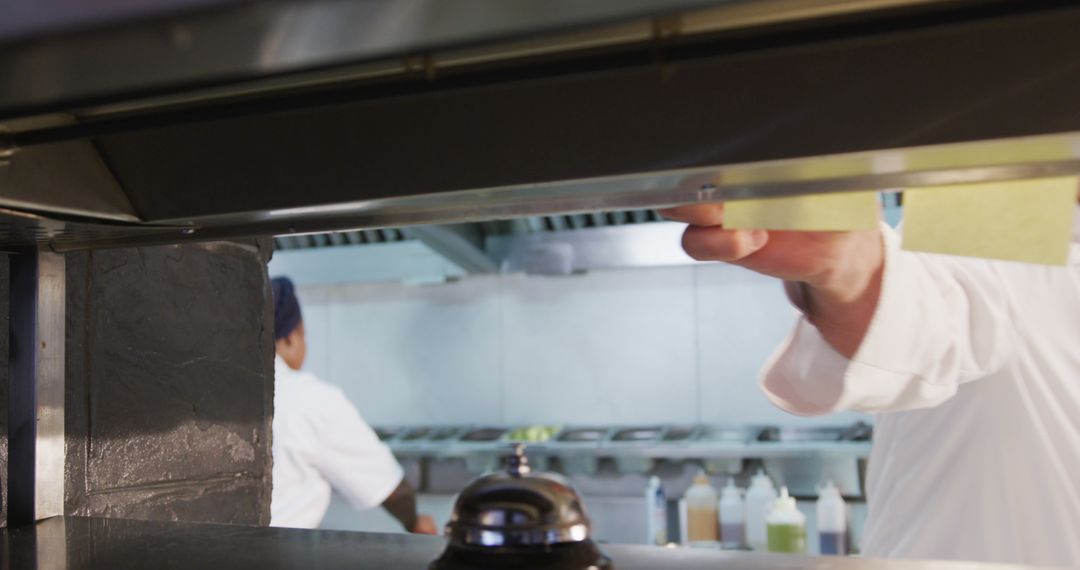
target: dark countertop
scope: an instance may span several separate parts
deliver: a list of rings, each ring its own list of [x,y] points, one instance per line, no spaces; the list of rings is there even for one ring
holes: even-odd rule
[[[0,568],[14,570],[107,570],[214,569],[218,568],[272,570],[278,569],[423,570],[444,549],[443,538],[412,535],[254,527],[231,525],[140,521],[117,519],[58,517],[39,522],[36,526],[2,530],[2,550]],[[910,562],[726,552],[605,544],[602,549],[615,560],[616,570],[680,570],[726,568],[773,570],[802,568],[838,570],[991,570],[1004,570],[1015,567],[966,563]]]

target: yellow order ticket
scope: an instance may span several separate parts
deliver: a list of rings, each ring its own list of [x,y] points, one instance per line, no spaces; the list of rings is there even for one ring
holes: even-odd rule
[[[730,201],[724,204],[723,226],[728,229],[754,229],[804,231],[845,231],[872,230],[876,228],[879,220],[879,205],[877,191],[858,191],[814,195]]]
[[[904,195],[903,248],[909,250],[1057,265],[1064,265],[1068,259],[1073,219],[1076,208],[1078,181],[1076,177],[1061,177],[1016,181],[983,183],[908,189]]]

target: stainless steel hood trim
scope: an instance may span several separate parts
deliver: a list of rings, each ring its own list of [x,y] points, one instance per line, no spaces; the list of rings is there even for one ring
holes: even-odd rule
[[[0,145],[0,207],[40,212],[61,216],[78,216],[118,222],[140,222],[130,202],[96,149],[88,140],[74,140],[13,150],[5,158]]]
[[[35,241],[48,244],[56,251],[119,246],[164,244],[259,235],[290,235],[456,222],[467,222],[541,215],[662,207],[684,204],[866,190],[896,191],[904,188],[1080,175],[1080,132],[1051,135],[843,154],[763,162],[651,172],[637,174],[367,200],[324,205],[164,220],[158,223],[126,227],[113,224],[96,228],[80,220],[78,236],[66,235],[61,221],[39,220],[50,228]],[[25,243],[9,237],[0,243]]]
[[[683,204],[852,191],[881,190],[1036,178],[1080,174],[1080,132],[1055,135],[804,158],[757,163],[675,170],[639,174],[482,189],[215,216],[184,220],[164,220],[170,225],[192,224],[206,229],[234,225],[249,225],[286,228],[287,233],[298,233],[449,222],[465,222],[526,216],[672,206]],[[941,168],[911,169],[909,164],[941,164]],[[316,227],[321,219],[333,227]],[[1014,163],[1006,162],[1010,153],[1017,159]]]

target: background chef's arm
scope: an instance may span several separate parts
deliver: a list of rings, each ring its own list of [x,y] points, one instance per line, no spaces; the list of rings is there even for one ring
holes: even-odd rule
[[[953,396],[960,384],[986,376],[1000,368],[1011,355],[1011,328],[1005,291],[991,261],[901,251],[900,237],[884,224],[882,230],[884,258],[879,287],[866,327],[849,358],[841,353],[822,328],[821,321],[835,327],[845,316],[826,313],[810,299],[808,316],[800,317],[791,334],[764,369],[760,382],[768,397],[779,407],[800,415],[813,415],[842,410],[877,412],[924,408],[938,405]]]
[[[382,507],[402,524],[403,528],[409,531],[414,531],[417,527],[418,517],[416,491],[407,480],[402,479],[396,488],[382,503]]]
[[[399,521],[406,505],[411,500],[413,525],[405,526],[406,530],[413,530],[415,523],[415,494],[403,478],[403,471],[390,450],[361,417],[356,409],[342,393],[328,404],[318,421],[325,422],[317,431],[320,435],[320,450],[316,455],[320,471],[333,487],[346,498],[353,507],[360,510],[373,508],[390,502],[398,512],[390,511]],[[406,490],[397,496],[398,490],[404,483]]]

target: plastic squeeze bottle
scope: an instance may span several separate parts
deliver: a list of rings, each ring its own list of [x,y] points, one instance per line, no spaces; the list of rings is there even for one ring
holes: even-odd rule
[[[745,543],[745,505],[740,488],[735,486],[733,478],[729,478],[727,484],[722,490],[719,508],[721,539],[722,547],[726,549],[742,549]]]
[[[760,469],[757,474],[752,478],[750,486],[746,494],[746,500],[745,535],[747,546],[754,550],[765,550],[767,546],[766,519],[777,496],[773,483]]]
[[[786,553],[806,553],[806,547],[805,516],[797,509],[795,498],[790,497],[786,487],[782,487],[780,497],[776,499],[773,508],[767,517],[767,536],[768,548],[769,552]]]
[[[687,491],[685,497],[687,505],[687,533],[690,546],[716,546],[718,542],[718,499],[716,491],[711,485],[705,471],[701,470],[695,478],[693,484]]]
[[[667,502],[665,493],[659,477],[654,475],[650,477],[645,494],[646,514],[646,544],[653,545],[665,545],[667,541]]]
[[[820,492],[816,505],[816,515],[820,546],[820,555],[847,555],[847,539],[846,506],[837,487],[829,480]]]

